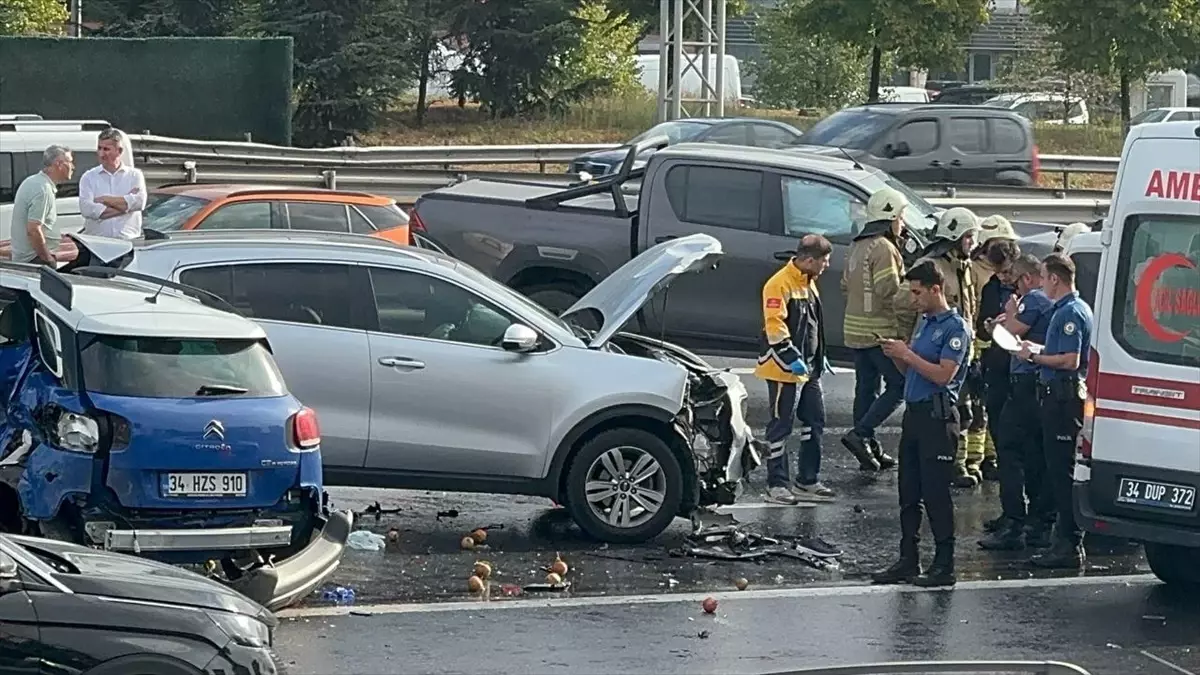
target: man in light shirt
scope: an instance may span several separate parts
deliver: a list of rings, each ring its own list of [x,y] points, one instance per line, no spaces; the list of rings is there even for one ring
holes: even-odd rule
[[[43,152],[43,170],[24,179],[16,192],[11,220],[11,257],[14,262],[37,263],[54,267],[61,260],[68,260],[57,250],[61,237],[57,226],[56,197],[57,185],[69,181],[74,171],[73,157],[70,149],[60,145],[51,145]]]
[[[113,127],[100,132],[97,151],[100,164],[84,173],[80,179],[79,188],[80,211],[84,218],[84,234],[126,239],[134,239],[142,236],[142,212],[146,203],[147,190],[143,172],[133,167],[130,147],[123,132]]]

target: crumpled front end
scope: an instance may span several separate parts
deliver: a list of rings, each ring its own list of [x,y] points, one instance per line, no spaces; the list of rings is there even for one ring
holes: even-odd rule
[[[689,372],[685,404],[675,425],[692,449],[697,475],[699,506],[733,504],[741,493],[751,472],[763,463],[746,418],[746,412],[749,396],[745,386],[737,375],[714,367],[695,354],[674,344],[629,333],[618,333],[608,345],[626,354],[678,364]]]

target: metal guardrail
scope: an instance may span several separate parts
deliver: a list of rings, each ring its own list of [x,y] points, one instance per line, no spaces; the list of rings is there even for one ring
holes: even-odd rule
[[[1004,673],[1012,675],[1090,675],[1089,672],[1078,666],[1062,662],[1046,661],[908,661],[882,663],[808,668],[770,673],[766,675],[931,675],[935,674],[952,675],[967,675],[971,673]]]
[[[224,162],[270,165],[320,165],[325,168],[346,167],[353,165],[373,168],[431,165],[532,164],[565,164],[584,153],[622,147],[618,144],[458,146],[367,147],[297,148],[245,142],[194,140],[148,135],[131,135],[135,155],[143,163],[160,159],[195,160],[218,159]],[[1116,173],[1119,158],[1057,155],[1040,155],[1042,171],[1053,173]]]

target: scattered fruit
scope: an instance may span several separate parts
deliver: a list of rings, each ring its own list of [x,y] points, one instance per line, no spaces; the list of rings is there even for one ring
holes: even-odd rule
[[[463,550],[472,550],[475,548],[476,542],[471,536],[466,536],[461,540],[460,545]]]
[[[717,608],[718,604],[717,600],[712,597],[706,597],[702,604],[702,608],[705,613],[710,614],[714,614]]]
[[[477,561],[474,565],[474,575],[486,581],[490,576],[492,572],[492,568],[488,562],[484,561]]]
[[[744,578],[738,578],[735,582],[736,589],[740,591],[744,591],[748,587],[749,583],[748,579]]]
[[[484,580],[477,576],[474,575],[468,578],[468,587],[471,593],[476,593],[482,592],[485,586]]]
[[[486,540],[488,535],[487,531],[481,528],[478,528],[471,532],[470,536],[474,541],[475,543],[480,544],[484,543]]]
[[[550,572],[546,577],[546,583],[552,585],[559,585],[563,583],[563,579],[562,576],[554,572]]]
[[[554,563],[550,567],[551,572],[557,574],[561,577],[563,577],[569,572],[569,568],[566,562],[562,560],[561,556],[556,552],[556,558]]]
[[[398,529],[393,528],[388,530],[386,537],[389,543],[397,543],[400,537],[400,533]]]

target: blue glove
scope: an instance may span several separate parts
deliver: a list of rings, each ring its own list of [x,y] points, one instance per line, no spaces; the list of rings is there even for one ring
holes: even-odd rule
[[[797,359],[790,364],[789,369],[792,374],[798,376],[805,376],[809,374],[809,369],[802,359]]]

